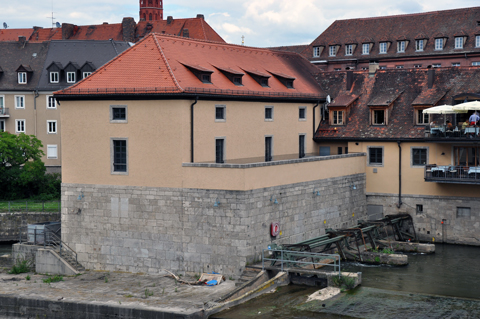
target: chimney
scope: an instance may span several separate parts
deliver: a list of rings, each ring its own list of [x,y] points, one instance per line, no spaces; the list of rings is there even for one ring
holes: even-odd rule
[[[75,25],[67,23],[62,23],[62,39],[65,40],[70,38],[74,33],[74,29]]]
[[[134,18],[130,17],[124,17],[122,21],[122,30],[123,40],[127,42],[131,42],[134,43],[135,41],[135,32],[136,24]]]
[[[197,14],[196,18],[199,18],[204,19],[204,15],[202,14]]]
[[[348,91],[352,88],[353,82],[353,71],[347,71],[346,76],[347,76],[346,79],[346,90]]]
[[[431,68],[432,69],[428,69],[427,74],[428,72],[428,88],[432,88],[434,83],[435,71],[435,69]]]
[[[173,16],[167,16],[167,24],[171,24],[171,23],[173,20]]]
[[[36,31],[40,30],[38,29],[43,29],[43,27],[37,26],[33,26],[33,30]]]
[[[183,37],[189,38],[189,30],[185,28],[183,30]]]
[[[18,42],[22,44],[25,44],[26,42],[26,37],[22,35],[20,36],[18,36]]]
[[[373,77],[376,72],[379,68],[379,64],[377,63],[370,63],[369,66],[369,76],[372,77]]]

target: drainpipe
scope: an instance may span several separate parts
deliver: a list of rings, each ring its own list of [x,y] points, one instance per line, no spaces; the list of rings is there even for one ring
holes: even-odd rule
[[[190,134],[191,146],[191,163],[194,163],[194,105],[197,104],[198,100],[198,96],[195,96],[195,102],[191,104],[190,110],[191,124],[190,126],[191,130]]]
[[[37,115],[36,104],[36,100],[39,96],[38,90],[34,90],[34,122],[34,135],[37,136]]]
[[[400,208],[402,204],[401,195],[401,166],[402,168],[401,153],[402,149],[401,147],[401,143],[402,142],[398,141],[397,142],[399,149],[399,186],[398,201],[397,208]]]
[[[317,101],[316,105],[314,105],[313,110],[313,137],[314,139],[316,129],[315,125],[316,121],[315,118],[316,120],[315,113],[315,108],[317,108],[319,106],[320,102],[321,101]]]

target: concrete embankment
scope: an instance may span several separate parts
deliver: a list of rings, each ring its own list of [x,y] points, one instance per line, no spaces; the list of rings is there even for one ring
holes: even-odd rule
[[[385,240],[378,240],[378,243],[385,247],[390,247],[394,249],[396,251],[406,252],[427,253],[434,253],[435,251],[435,245],[433,244],[426,244],[410,242],[391,241]]]

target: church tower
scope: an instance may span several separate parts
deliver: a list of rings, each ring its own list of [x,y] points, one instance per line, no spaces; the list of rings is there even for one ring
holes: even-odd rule
[[[163,20],[163,5],[162,0],[140,0],[140,21],[154,21]]]

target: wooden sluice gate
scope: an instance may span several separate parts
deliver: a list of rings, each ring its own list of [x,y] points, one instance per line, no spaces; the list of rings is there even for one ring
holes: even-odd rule
[[[273,259],[275,259],[276,254],[274,250],[279,250],[295,252],[308,252],[326,254],[338,254],[342,260],[349,260],[377,264],[405,265],[409,263],[407,255],[396,253],[405,251],[412,252],[430,253],[434,251],[434,245],[422,244],[418,243],[413,221],[411,216],[407,214],[400,215],[388,215],[381,219],[372,221],[364,221],[360,220],[356,226],[343,229],[326,229],[326,234],[318,237],[293,244],[279,245],[272,244],[269,249],[273,249]],[[292,254],[286,257],[293,261],[298,255]],[[275,265],[275,261],[273,261],[271,266]]]

